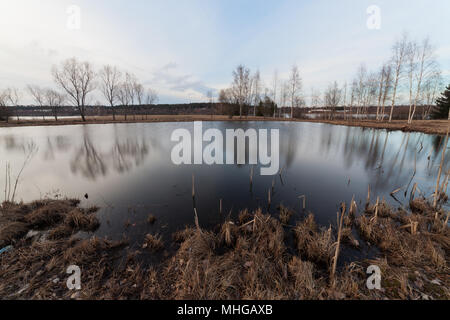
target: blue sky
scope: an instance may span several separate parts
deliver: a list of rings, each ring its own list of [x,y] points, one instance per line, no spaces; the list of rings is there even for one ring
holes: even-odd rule
[[[52,65],[72,56],[91,61],[97,68],[107,63],[136,74],[146,86],[155,88],[159,93],[161,103],[200,101],[205,100],[205,94],[209,89],[218,90],[231,84],[231,71],[239,64],[244,64],[254,71],[259,68],[266,86],[270,87],[273,73],[277,69],[280,80],[287,79],[292,64],[299,65],[304,85],[304,96],[309,96],[312,87],[322,91],[331,81],[350,82],[359,64],[364,62],[368,68],[374,70],[389,58],[392,44],[405,31],[419,40],[428,35],[437,49],[438,60],[448,83],[450,76],[450,43],[448,35],[450,28],[450,0],[383,1],[347,0],[292,1],[272,0],[135,0],[131,1],[119,0],[0,0],[0,88],[12,86],[22,88],[30,83],[53,86],[50,70]],[[70,5],[77,5],[81,11],[81,29],[69,30],[66,26],[68,15],[66,11]],[[366,24],[368,17],[366,10],[371,5],[377,5],[381,10],[381,29],[369,30]],[[101,101],[101,95],[97,92],[92,98]],[[24,94],[23,100],[30,99]]]

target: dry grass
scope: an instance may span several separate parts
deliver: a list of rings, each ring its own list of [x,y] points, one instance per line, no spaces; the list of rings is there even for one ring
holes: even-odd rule
[[[293,211],[290,209],[282,205],[280,205],[278,209],[279,211],[280,221],[284,224],[286,225],[290,223],[289,222],[293,214]]]
[[[145,237],[143,247],[143,249],[148,249],[152,251],[158,251],[164,248],[164,244],[161,237],[162,236],[156,235],[147,234]]]
[[[176,253],[157,265],[150,266],[141,262],[139,251],[125,250],[125,243],[96,238],[80,240],[70,236],[75,229],[93,225],[88,213],[72,206],[63,219],[45,218],[36,221],[60,221],[49,230],[51,234],[60,234],[43,241],[15,238],[14,249],[0,255],[0,297],[7,299],[250,299],[423,299],[449,299],[449,263],[450,237],[448,227],[442,227],[447,215],[441,210],[429,211],[430,205],[425,199],[412,200],[411,212],[391,209],[383,200],[376,206],[369,204],[363,214],[348,213],[339,220],[346,222],[341,231],[340,250],[336,250],[337,228],[319,228],[311,213],[293,228],[284,227],[281,221],[259,210],[252,213],[244,210],[237,221],[227,220],[214,232],[190,226],[173,234],[173,240],[178,243]],[[357,231],[362,240],[381,251],[374,259],[343,263],[334,269],[335,255],[351,244]],[[65,287],[66,267],[76,263],[82,270],[82,290],[74,294]],[[55,213],[45,208],[48,203],[12,208],[16,215],[10,214],[9,223],[18,223],[33,210],[45,211],[53,218]],[[382,290],[367,290],[367,266],[377,264],[382,270]],[[164,244],[160,236],[147,234],[143,244],[153,252],[163,248]],[[292,234],[295,238],[296,251],[289,250],[286,240]]]

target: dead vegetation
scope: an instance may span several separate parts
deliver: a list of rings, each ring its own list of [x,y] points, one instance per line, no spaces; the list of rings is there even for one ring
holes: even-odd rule
[[[176,253],[157,264],[150,266],[140,259],[141,251],[130,251],[124,242],[115,242],[94,237],[82,241],[72,236],[75,230],[94,230],[98,225],[92,214],[77,207],[77,202],[39,202],[27,205],[8,205],[9,210],[2,212],[1,238],[4,244],[13,243],[14,249],[0,254],[0,298],[9,299],[256,299],[449,299],[449,258],[450,241],[447,213],[441,208],[436,209],[425,199],[411,199],[410,212],[401,209],[395,210],[384,201],[378,200],[376,204],[368,204],[364,212],[358,215],[352,201],[348,211],[343,204],[336,226],[319,227],[311,213],[294,227],[286,224],[292,217],[290,213],[280,213],[280,220],[260,210],[254,212],[242,211],[236,222],[229,218],[214,232],[195,227],[188,227],[173,234]],[[363,247],[375,247],[380,253],[369,259],[362,258],[357,261],[345,262],[338,258],[342,251],[352,247],[364,256]],[[66,268],[73,264],[80,266],[82,273],[82,290],[71,291],[66,288]],[[378,265],[382,272],[382,290],[368,290],[366,269],[371,265]],[[144,239],[143,249],[155,252],[165,248],[160,235],[147,234]],[[27,229],[38,226],[47,229],[48,234],[26,238]],[[292,235],[295,241],[295,248],[290,248],[286,240]]]
[[[143,247],[143,249],[147,249],[154,251],[158,251],[164,248],[164,244],[161,237],[162,236],[156,235],[147,234],[145,237]]]

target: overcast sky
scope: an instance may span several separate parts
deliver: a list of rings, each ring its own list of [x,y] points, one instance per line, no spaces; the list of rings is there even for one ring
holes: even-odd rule
[[[376,69],[389,58],[391,45],[405,31],[419,40],[428,35],[437,49],[438,61],[448,82],[450,75],[450,41],[448,35],[450,28],[450,0],[399,0],[377,1],[353,0],[303,1],[263,0],[71,0],[0,0],[0,88],[13,87],[24,88],[28,83],[54,87],[50,71],[52,66],[71,56],[92,62],[97,69],[104,64],[117,65],[120,69],[135,73],[145,86],[154,88],[160,95],[160,104],[206,100],[206,91],[228,87],[231,81],[231,72],[239,64],[246,64],[253,72],[259,68],[266,86],[271,86],[273,72],[278,69],[280,79],[288,77],[289,70],[294,63],[299,66],[304,85],[304,96],[309,96],[312,87],[322,91],[332,81],[336,80],[341,84],[351,80],[359,64],[364,62],[369,69]],[[367,7],[375,5],[381,9],[381,29],[369,29],[367,25]],[[73,15],[67,11],[72,4],[80,8],[80,29],[69,28]],[[24,92],[23,103],[31,102]],[[98,92],[93,99],[102,101]]]

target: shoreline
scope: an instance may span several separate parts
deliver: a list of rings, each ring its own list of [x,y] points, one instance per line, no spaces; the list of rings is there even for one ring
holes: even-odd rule
[[[394,120],[391,122],[381,122],[373,120],[357,120],[351,121],[339,120],[289,119],[261,117],[242,117],[236,116],[232,118],[222,115],[159,115],[137,116],[135,120],[131,114],[126,121],[123,116],[117,116],[115,121],[112,120],[112,116],[87,116],[85,123],[78,118],[62,119],[57,121],[51,120],[10,120],[10,122],[0,122],[0,128],[39,126],[53,126],[72,125],[95,124],[133,123],[181,122],[204,121],[263,121],[297,122],[322,123],[336,125],[357,127],[379,129],[385,129],[390,131],[419,132],[429,134],[446,135],[450,124],[449,120],[415,120],[412,124],[408,124],[406,120]]]

